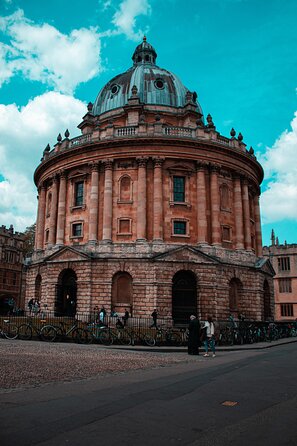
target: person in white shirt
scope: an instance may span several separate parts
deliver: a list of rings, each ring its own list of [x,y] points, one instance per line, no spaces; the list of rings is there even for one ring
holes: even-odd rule
[[[211,317],[209,315],[204,325],[203,329],[207,330],[206,331],[206,338],[204,342],[205,352],[204,357],[208,357],[209,356],[208,352],[210,347],[212,352],[212,356],[215,357],[216,356],[215,345],[215,337],[214,332],[215,334],[215,329],[214,324]]]

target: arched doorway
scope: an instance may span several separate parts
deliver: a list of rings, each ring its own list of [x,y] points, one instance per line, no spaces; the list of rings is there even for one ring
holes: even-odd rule
[[[241,306],[242,302],[242,288],[243,288],[242,284],[240,280],[236,278],[232,278],[229,283],[229,310],[230,314],[235,313],[236,313],[236,317],[238,312],[242,310]]]
[[[173,278],[172,293],[172,317],[175,324],[186,324],[189,322],[189,318],[191,314],[197,315],[197,284],[195,275],[190,271],[183,270],[176,273]]]
[[[71,268],[66,270],[62,271],[59,277],[56,291],[55,314],[57,316],[68,316],[72,317],[76,314],[77,294],[77,278],[75,273]]]
[[[133,291],[132,278],[130,274],[126,272],[118,272],[113,276],[112,283],[112,306],[115,311],[119,312],[123,312],[126,307],[131,315],[132,313],[132,307]]]
[[[264,281],[263,290],[264,309],[264,320],[271,319],[272,316],[271,311],[271,303],[270,288],[267,280]]]
[[[39,273],[36,277],[35,282],[35,299],[38,300],[39,303],[41,299],[41,287],[42,279],[40,274]]]

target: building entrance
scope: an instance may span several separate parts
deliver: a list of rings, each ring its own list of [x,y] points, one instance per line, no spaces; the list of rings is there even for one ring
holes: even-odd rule
[[[55,316],[74,316],[76,312],[77,296],[77,280],[76,275],[74,271],[70,269],[63,271],[60,275],[56,289]]]
[[[172,295],[172,314],[173,320],[175,325],[184,325],[189,323],[189,318],[191,314],[197,315],[197,287],[196,278],[194,274],[190,271],[183,270],[176,273],[173,278]]]

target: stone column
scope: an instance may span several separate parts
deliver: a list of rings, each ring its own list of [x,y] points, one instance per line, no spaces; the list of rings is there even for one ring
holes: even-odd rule
[[[66,176],[64,171],[63,170],[60,174],[60,180],[59,195],[58,206],[57,227],[57,231],[56,244],[59,245],[63,245],[64,243],[65,226],[66,204]]]
[[[235,223],[236,243],[236,249],[244,249],[243,223],[243,213],[242,200],[241,183],[240,176],[236,175],[234,179],[234,219]]]
[[[51,208],[49,220],[49,232],[48,247],[50,247],[54,245],[56,240],[56,234],[57,212],[57,208],[58,186],[58,179],[56,175],[54,175],[53,178],[52,191],[52,195]]]
[[[96,243],[97,239],[98,229],[98,210],[99,202],[98,204],[99,190],[99,180],[98,163],[91,163],[91,189],[90,193],[89,212],[89,242]]]
[[[162,165],[165,159],[158,158],[154,158],[154,192],[153,215],[153,241],[163,241],[163,199],[162,176]]]
[[[138,241],[142,241],[146,240],[146,228],[147,224],[146,217],[147,198],[146,183],[146,170],[147,158],[137,158],[138,166],[138,180],[137,203],[137,232],[136,236]]]
[[[107,160],[103,163],[105,171],[104,192],[103,215],[103,233],[102,240],[106,242],[110,242],[111,244],[112,238],[112,200],[113,172],[112,168],[113,160]]]
[[[206,198],[206,184],[205,173],[206,165],[205,163],[197,162],[197,244],[207,244],[207,231]]]
[[[245,248],[250,251],[251,251],[252,247],[251,240],[251,230],[250,215],[249,196],[248,187],[248,183],[247,179],[243,179],[242,190],[243,213],[244,219],[244,232]]]
[[[255,228],[256,248],[256,252],[257,256],[262,256],[262,241],[261,222],[260,215],[259,196],[255,194],[254,201],[254,208]]]
[[[212,232],[211,237],[212,241],[212,245],[221,246],[221,231],[219,218],[220,212],[220,200],[218,182],[218,178],[219,166],[215,165],[211,165],[210,184],[210,188],[211,210],[211,230]]]
[[[36,250],[42,250],[43,248],[45,226],[44,228],[45,220],[46,196],[46,190],[45,186],[41,186],[38,190],[39,193],[38,198],[38,209],[36,226],[35,247]]]

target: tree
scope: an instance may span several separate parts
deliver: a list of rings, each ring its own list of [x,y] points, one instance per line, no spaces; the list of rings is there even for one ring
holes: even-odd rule
[[[29,257],[31,256],[34,250],[35,237],[36,227],[36,223],[35,223],[28,227],[27,227],[24,233],[25,239],[24,237],[23,254],[24,258]]]

